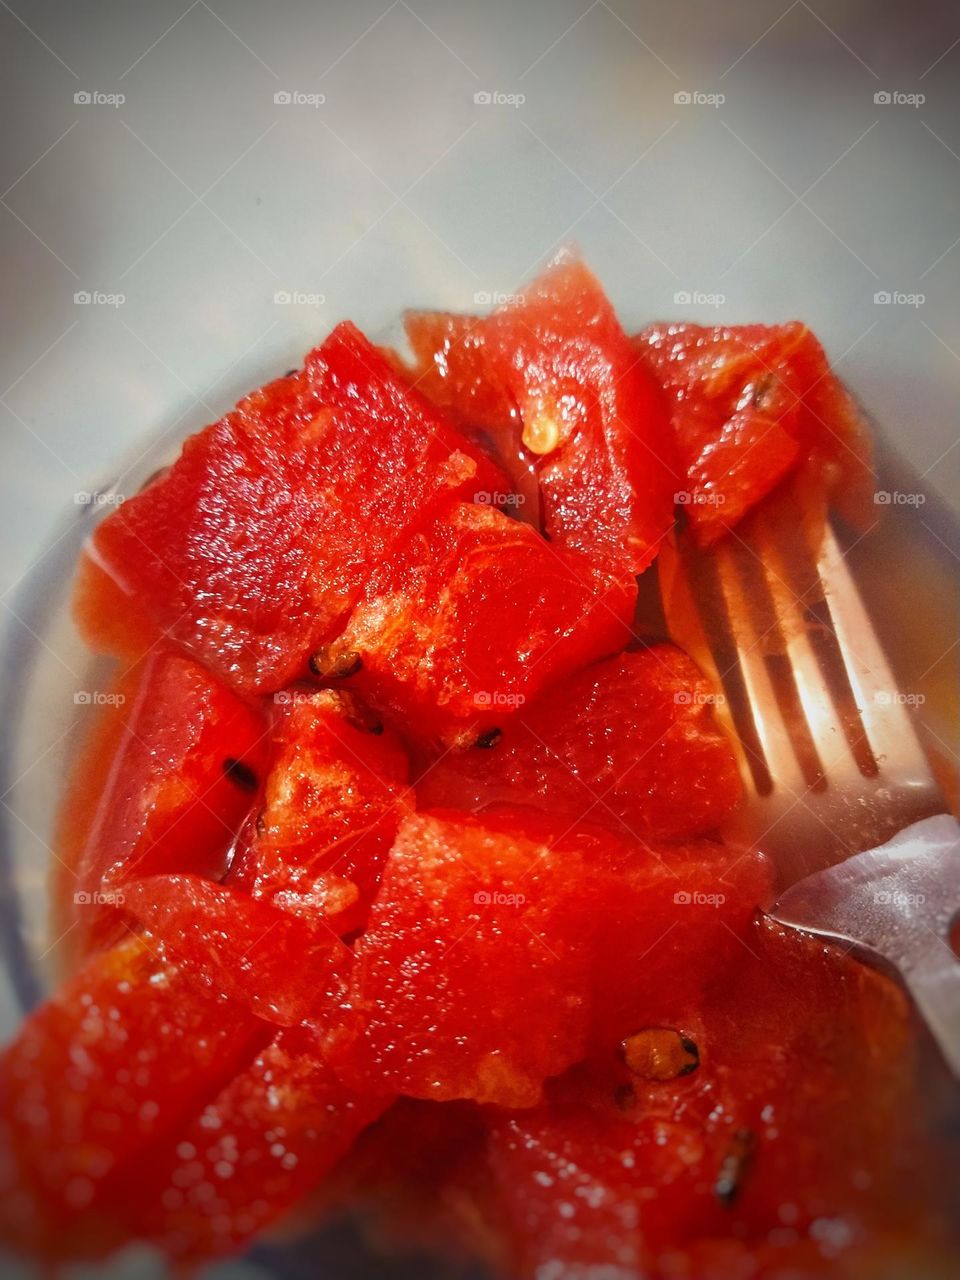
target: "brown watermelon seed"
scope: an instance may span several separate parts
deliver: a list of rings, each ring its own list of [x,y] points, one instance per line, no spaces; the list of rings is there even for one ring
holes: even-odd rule
[[[494,727],[479,735],[475,742],[475,746],[482,749],[489,749],[495,746],[502,736],[502,731],[499,727]]]
[[[688,1075],[697,1069],[700,1063],[699,1049],[695,1042],[677,1030],[670,1028],[647,1028],[628,1037],[621,1043],[621,1055],[628,1069],[635,1075],[648,1080],[662,1082]]]
[[[363,663],[361,655],[354,651],[346,651],[341,654],[332,654],[328,648],[324,648],[311,655],[308,664],[313,674],[324,679],[346,679],[356,674],[362,667]]]

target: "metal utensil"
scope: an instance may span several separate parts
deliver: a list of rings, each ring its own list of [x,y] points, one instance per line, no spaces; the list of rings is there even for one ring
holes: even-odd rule
[[[774,861],[780,895],[770,913],[779,922],[857,948],[900,976],[954,1073],[960,1076],[960,963],[951,945],[949,929],[960,911],[960,825],[951,814],[917,735],[910,704],[917,696],[899,689],[832,525],[815,520],[796,495],[787,491],[708,551],[698,550],[685,532],[678,539],[672,593],[664,600],[669,629],[712,668],[723,694],[718,712],[730,727],[748,792],[736,832],[759,846]]]

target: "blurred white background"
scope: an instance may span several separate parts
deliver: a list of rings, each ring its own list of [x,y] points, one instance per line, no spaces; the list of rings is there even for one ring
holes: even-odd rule
[[[175,436],[224,411],[242,391],[291,365],[342,316],[382,333],[405,305],[473,309],[476,297],[515,290],[559,242],[578,241],[630,325],[674,315],[721,321],[805,319],[817,330],[840,371],[926,480],[960,508],[957,390],[960,355],[960,13],[953,4],[809,3],[637,3],[630,0],[499,0],[477,4],[424,0],[352,0],[351,4],[206,0],[14,0],[0,4],[6,144],[0,170],[0,234],[6,271],[0,397],[4,600],[74,501],[165,429]],[[879,306],[875,293],[923,296]],[[124,297],[80,304],[79,293]],[[288,304],[274,302],[282,291],[306,297]]]

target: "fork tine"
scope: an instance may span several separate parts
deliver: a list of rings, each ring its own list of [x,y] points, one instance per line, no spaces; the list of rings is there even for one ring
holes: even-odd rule
[[[834,631],[863,726],[875,760],[887,769],[895,769],[899,779],[919,788],[932,785],[930,768],[913,721],[904,701],[898,695],[898,686],[833,530],[828,528],[821,553],[820,570],[824,581]]]
[[[783,888],[811,873],[883,841],[906,822],[943,808],[929,766],[832,528],[803,494],[787,487],[708,552],[695,548],[686,532],[680,536],[677,559],[690,604],[699,622],[693,646],[688,617],[667,607],[672,635],[701,659],[705,646],[726,698],[725,720],[734,731],[750,800],[735,826],[773,856]]]

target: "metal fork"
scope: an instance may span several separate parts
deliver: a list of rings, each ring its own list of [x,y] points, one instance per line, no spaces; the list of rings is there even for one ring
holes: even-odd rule
[[[759,846],[774,862],[779,896],[770,914],[781,923],[851,946],[900,976],[953,1072],[960,1077],[960,963],[951,946],[950,929],[960,910],[960,826],[949,811],[913,724],[909,695],[899,690],[832,525],[812,518],[795,492],[780,495],[709,551],[698,551],[685,531],[679,537],[663,600],[669,631],[711,671],[723,692],[717,711],[731,731],[748,794],[734,832]]]

